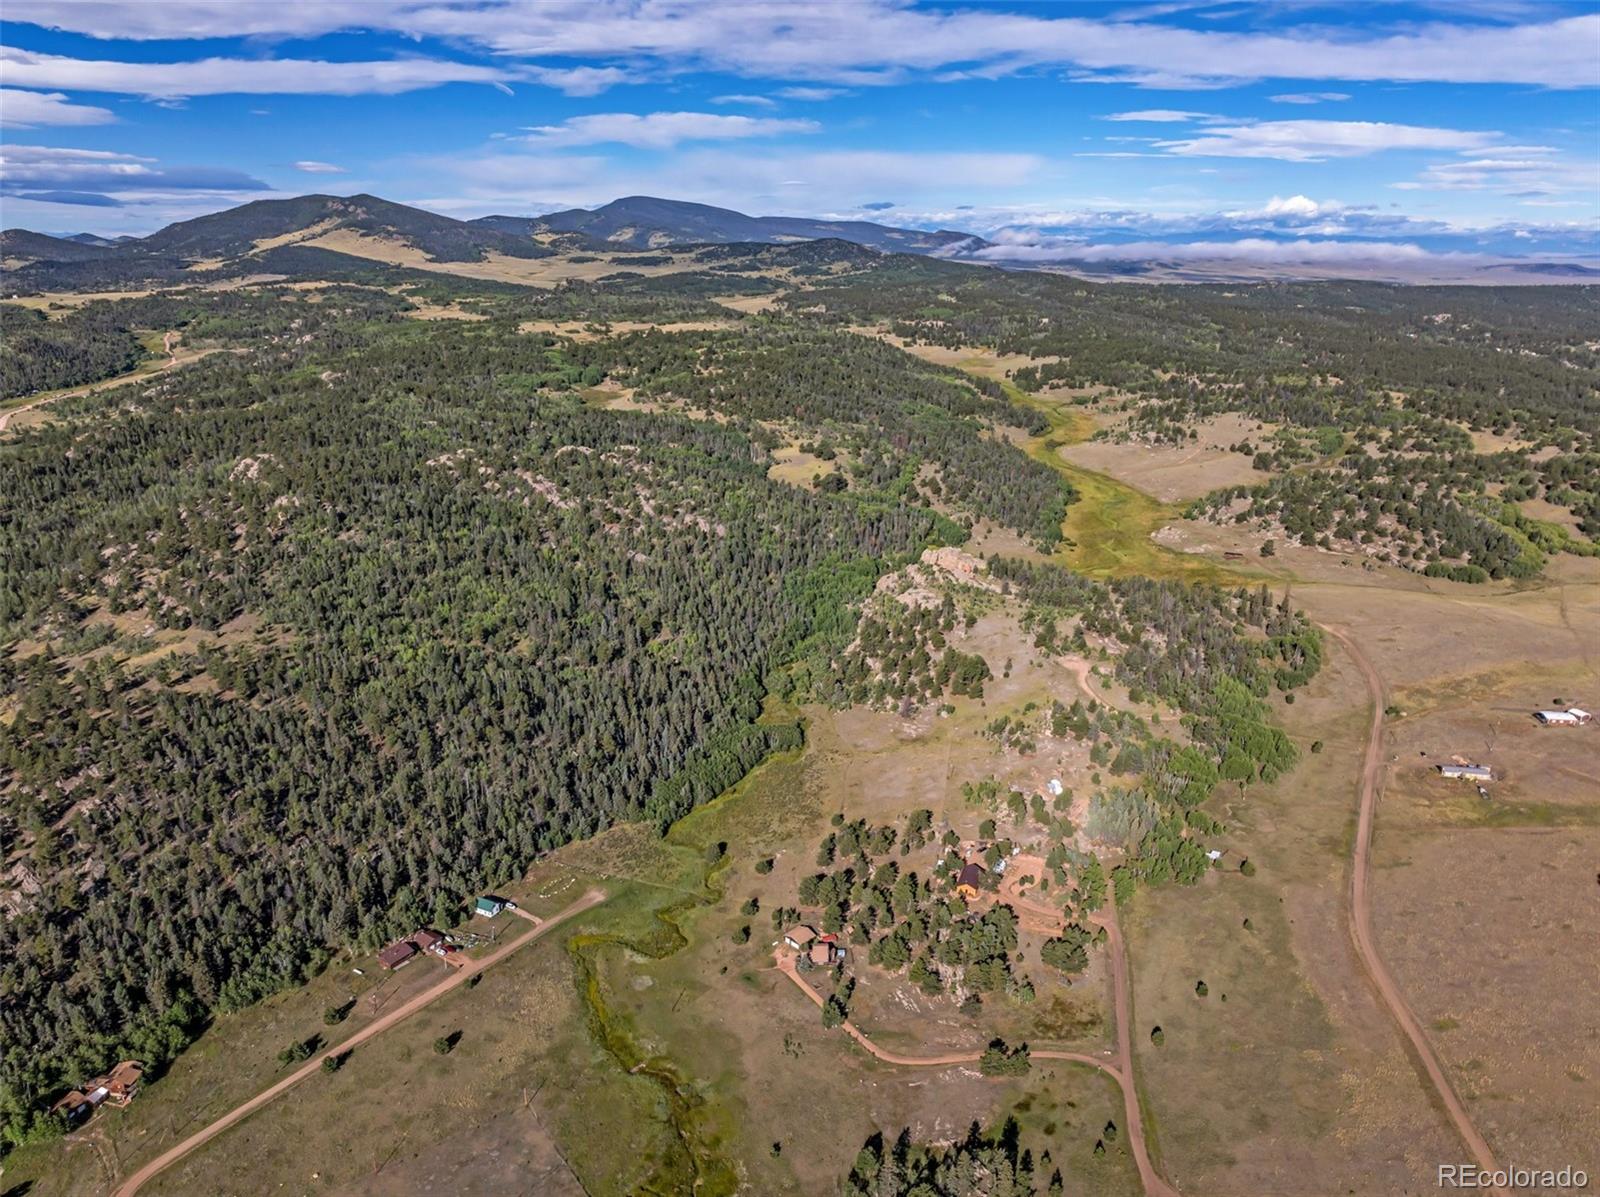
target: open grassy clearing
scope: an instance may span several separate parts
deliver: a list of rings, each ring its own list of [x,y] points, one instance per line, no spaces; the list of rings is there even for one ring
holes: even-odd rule
[[[1070,464],[1109,476],[1168,504],[1198,497],[1217,489],[1263,482],[1271,475],[1253,468],[1251,456],[1233,451],[1228,446],[1248,441],[1255,444],[1263,434],[1262,424],[1232,413],[1195,422],[1196,439],[1185,446],[1148,445],[1134,441],[1090,440],[1061,447],[1060,454]],[[1114,417],[1099,418],[1101,428],[1117,426]]]
[[[449,976],[446,964],[425,956],[392,973],[380,969],[373,954],[340,956],[307,985],[284,992],[234,1014],[220,1016],[163,1076],[148,1079],[144,1092],[128,1109],[102,1111],[85,1127],[57,1144],[19,1150],[7,1160],[7,1178],[33,1182],[28,1191],[42,1196],[109,1192],[114,1175],[123,1175],[278,1080],[288,1070],[276,1057],[287,1045],[317,1036],[323,1046],[336,1046],[389,1010]],[[348,1008],[348,1015],[336,1025],[327,1025],[323,1013],[331,1007]],[[525,925],[488,927],[479,922],[478,928],[488,934],[515,933]],[[149,1190],[183,1192],[184,1188],[162,1189],[164,1177]],[[230,1156],[230,1135],[218,1141]],[[187,1160],[168,1176],[180,1176]],[[238,1129],[248,1133],[254,1118]]]
[[[1600,822],[1586,826],[1396,829],[1380,845],[1376,927],[1384,953],[1481,1130],[1502,1160],[1548,1160],[1585,1169],[1592,1178],[1600,1167],[1600,1041],[1590,1016],[1597,979],[1594,949],[1595,865],[1600,858]],[[1591,788],[1589,814],[1600,815],[1600,794]]]
[[[482,261],[433,261],[426,252],[396,238],[368,235],[341,227],[300,243],[386,264],[475,279],[551,288],[568,281],[592,282],[623,271],[648,277],[703,270],[705,266],[691,255],[662,254],[672,260],[658,265],[611,261],[610,255],[561,254],[540,258],[513,257],[487,250]],[[744,278],[759,277],[782,278],[786,272],[774,270],[740,276]],[[625,257],[633,251],[621,250]]]
[[[810,488],[814,477],[835,473],[839,468],[839,459],[827,460],[803,450],[797,445],[791,444],[772,451],[773,464],[768,471],[768,478],[792,485]]]
[[[1306,1194],[1403,1192],[1416,1185],[1424,1159],[1454,1147],[1444,1126],[1416,1116],[1424,1097],[1398,1035],[1366,985],[1349,938],[1345,893],[1364,717],[1362,680],[1348,662],[1336,657],[1283,714],[1285,726],[1306,749],[1314,738],[1325,744],[1290,776],[1239,803],[1215,797],[1210,806],[1230,826],[1223,865],[1194,890],[1141,891],[1128,921],[1136,999],[1135,1049],[1155,1142],[1171,1180],[1184,1192]],[[1238,872],[1244,858],[1257,870],[1250,878]],[[1150,1040],[1155,1025],[1164,1029],[1160,1046]]]
[[[1595,1140],[1582,1086],[1539,1043],[1581,1044],[1577,1073],[1594,1076],[1581,1016],[1550,994],[1584,992],[1582,904],[1592,903],[1594,837],[1600,790],[1583,775],[1593,754],[1585,733],[1538,728],[1526,711],[1568,691],[1583,698],[1600,682],[1584,659],[1600,614],[1593,562],[1569,562],[1563,584],[1483,592],[1390,573],[1295,585],[1293,597],[1319,619],[1347,627],[1374,659],[1403,715],[1388,725],[1389,776],[1379,805],[1374,903],[1380,945],[1480,1127],[1503,1159],[1581,1161]],[[1462,1152],[1441,1115],[1418,1116],[1430,1101],[1392,1023],[1381,1010],[1351,947],[1345,891],[1367,696],[1350,662],[1335,649],[1322,675],[1281,716],[1302,746],[1324,745],[1290,776],[1231,811],[1230,855],[1248,855],[1259,871],[1249,880],[1227,870],[1208,879],[1203,892],[1141,891],[1131,923],[1143,1089],[1161,1158],[1178,1187],[1193,1192],[1396,1193],[1431,1182],[1434,1164]],[[1485,804],[1470,783],[1443,781],[1431,766],[1453,754],[1488,757],[1503,777]],[[1156,1023],[1164,1027],[1163,1046],[1148,1040]]]
[[[999,355],[979,349],[957,351],[935,346],[909,344],[882,330],[858,330],[899,345],[917,356],[999,382],[1014,402],[1037,409],[1051,425],[1043,435],[1018,441],[1031,456],[1062,473],[1078,493],[1063,525],[1064,541],[1054,558],[1071,569],[1096,577],[1133,574],[1202,582],[1228,583],[1240,581],[1240,574],[1175,550],[1151,539],[1162,527],[1179,516],[1177,508],[1106,474],[1068,460],[1068,449],[1086,443],[1098,426],[1083,402],[1092,397],[1088,392],[1049,391],[1031,396],[1009,383],[1008,371],[1033,360],[1017,355]]]

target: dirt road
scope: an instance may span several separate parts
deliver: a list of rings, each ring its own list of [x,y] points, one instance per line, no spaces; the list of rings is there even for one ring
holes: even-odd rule
[[[1090,700],[1108,704],[1106,697],[1095,689],[1090,680],[1091,663],[1082,657],[1065,656],[1057,658],[1058,663],[1074,675],[1079,690]]]
[[[78,397],[136,380],[152,377],[204,356],[204,352],[187,353],[181,361],[177,353],[178,333],[170,331],[163,337],[163,348],[169,357],[166,362],[152,368],[147,362],[127,373],[82,386],[49,393],[7,410],[0,412],[0,433],[8,428],[12,417],[65,399]]]
[[[293,1073],[176,1145],[136,1171],[114,1191],[114,1197],[132,1197],[157,1174],[319,1070],[324,1059],[346,1053],[412,1015],[569,918],[600,903],[606,896],[602,891],[592,890],[554,916],[541,921],[530,915],[523,915],[534,925],[521,936],[486,956],[470,962],[454,972],[444,981],[382,1016],[347,1040],[314,1056]]]
[[[1381,999],[1408,1040],[1424,1072],[1459,1135],[1479,1166],[1488,1173],[1499,1170],[1489,1145],[1473,1123],[1401,991],[1378,952],[1371,925],[1370,864],[1375,812],[1384,777],[1383,748],[1383,723],[1386,700],[1382,680],[1364,652],[1349,634],[1323,624],[1323,630],[1340,642],[1358,666],[1372,700],[1372,713],[1362,771],[1358,820],[1353,859],[1351,892],[1351,925],[1356,949]]]
[[[1148,1156],[1136,1094],[1131,1081],[1131,1037],[1126,1028],[1131,1016],[1127,1001],[1127,969],[1113,915],[1107,924],[1114,956],[1113,971],[1117,1010],[1120,1066],[1104,1056],[1046,1049],[1029,1050],[1031,1059],[1071,1062],[1096,1068],[1114,1080],[1123,1092],[1126,1130],[1146,1197],[1179,1197],[1178,1192],[1160,1177]],[[887,1064],[912,1067],[943,1067],[978,1063],[983,1053],[975,1051],[909,1056],[886,1049],[874,1043],[848,1018],[840,1027],[868,1053]],[[797,971],[794,954],[780,947],[775,954],[776,966],[820,1009],[825,999]]]
[[[1135,1082],[1132,1045],[1132,1027],[1133,1021],[1132,990],[1127,955],[1116,915],[1115,902],[1108,901],[1098,914],[1097,922],[1106,929],[1113,984],[1120,1078],[1125,1108],[1126,1131],[1147,1197],[1178,1197],[1177,1190],[1160,1177],[1148,1154]]]

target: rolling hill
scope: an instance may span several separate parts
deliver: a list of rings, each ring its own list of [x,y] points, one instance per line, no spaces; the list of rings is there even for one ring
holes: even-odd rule
[[[105,256],[109,248],[103,244],[82,242],[75,238],[61,238],[24,229],[8,229],[0,233],[0,255],[7,264],[41,261],[72,262],[94,260]]]
[[[863,222],[832,222],[783,217],[751,217],[728,209],[647,197],[628,197],[591,212],[577,209],[539,217],[493,215],[466,222],[365,194],[344,197],[317,194],[286,199],[256,201],[168,226],[146,237],[109,240],[84,233],[66,239],[19,229],[5,232],[2,243],[10,271],[7,288],[15,292],[118,285],[192,278],[197,271],[282,272],[288,247],[351,250],[350,239],[384,242],[401,251],[418,251],[432,263],[476,263],[492,254],[521,259],[547,258],[563,249],[599,251],[664,246],[844,242],[886,252],[949,256],[988,244],[965,233],[909,230]]]
[[[864,221],[831,221],[779,216],[754,217],[732,210],[701,204],[643,196],[630,196],[592,210],[569,209],[537,217],[489,216],[470,223],[501,231],[531,233],[579,233],[597,241],[639,248],[658,248],[667,245],[841,239],[885,251],[927,254],[950,254],[984,247],[987,243],[972,234],[947,230],[933,231],[898,228]]]

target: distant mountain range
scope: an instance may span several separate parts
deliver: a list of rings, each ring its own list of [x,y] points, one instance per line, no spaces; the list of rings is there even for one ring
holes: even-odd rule
[[[986,246],[982,239],[962,232],[909,230],[865,222],[835,222],[786,217],[756,217],[705,205],[648,197],[627,197],[593,210],[572,209],[543,216],[496,215],[463,221],[363,194],[346,197],[311,195],[285,200],[262,200],[171,225],[147,237],[110,240],[86,233],[60,238],[17,228],[0,233],[0,252],[10,262],[157,261],[225,260],[342,231],[399,242],[437,262],[480,261],[489,251],[516,257],[542,257],[554,252],[547,242],[560,237],[564,249],[654,249],[666,246],[840,239],[888,252],[955,254]]]
[[[0,233],[7,292],[103,288],[191,280],[201,272],[309,277],[361,257],[384,257],[398,265],[483,262],[491,255],[532,260],[557,255],[738,244],[783,245],[811,241],[849,242],[870,251],[978,261],[987,265],[1050,270],[1103,280],[1245,282],[1292,278],[1366,278],[1397,282],[1574,282],[1600,279],[1592,264],[1521,259],[1271,266],[1241,258],[1186,263],[1153,257],[1088,261],[1008,261],[1000,247],[966,231],[906,229],[863,221],[833,221],[781,216],[754,216],[708,205],[644,196],[626,197],[592,210],[569,209],[538,216],[493,215],[464,221],[364,194],[343,197],[317,194],[288,199],[258,201],[174,224],[144,237],[107,238],[84,232],[61,238],[18,228]]]
[[[610,245],[648,249],[680,244],[731,243],[769,243],[838,238],[886,252],[951,255],[986,247],[988,243],[973,234],[949,230],[929,231],[893,227],[864,221],[832,221],[776,216],[753,217],[736,211],[700,204],[642,196],[623,197],[594,210],[570,209],[530,218],[491,216],[470,222],[474,225],[521,233],[576,233]]]

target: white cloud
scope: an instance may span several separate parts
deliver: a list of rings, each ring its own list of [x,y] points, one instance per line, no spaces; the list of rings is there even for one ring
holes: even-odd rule
[[[319,174],[337,174],[346,173],[345,168],[334,164],[312,160],[301,160],[293,163],[293,168],[304,173]]]
[[[86,193],[119,193],[131,190],[168,193],[189,191],[240,192],[267,190],[265,184],[232,169],[182,166],[163,167],[153,158],[112,151],[12,144],[0,147],[0,186],[8,193],[32,190],[69,190]]]
[[[1117,122],[1185,123],[1215,119],[1208,113],[1183,110],[1167,109],[1145,109],[1104,115],[1100,119]]]
[[[1244,238],[1239,240],[1178,242],[1147,241],[1112,244],[1055,241],[1047,239],[1030,244],[998,245],[975,255],[988,260],[1022,262],[1117,261],[1242,262],[1264,264],[1331,266],[1429,259],[1432,255],[1416,244],[1396,242],[1313,240],[1274,241],[1261,238]]]
[[[1296,195],[1285,198],[1273,196],[1260,212],[1263,217],[1288,217],[1309,219],[1338,208],[1337,204],[1324,204],[1302,195]]]
[[[1462,160],[1431,163],[1413,180],[1390,184],[1399,190],[1490,191],[1514,195],[1523,198],[1571,192],[1586,194],[1593,210],[1600,211],[1600,204],[1593,198],[1600,195],[1600,163],[1593,160],[1577,163],[1533,155],[1530,151],[1539,151],[1542,147],[1496,147],[1491,152],[1493,156],[1466,156]]]
[[[113,123],[117,119],[113,113],[104,108],[72,103],[65,94],[58,92],[34,92],[0,87],[0,126],[8,128],[30,128],[40,126],[80,126]]]
[[[630,71],[614,67],[589,67],[553,68],[533,66],[518,71],[519,77],[559,90],[570,96],[587,97],[598,95],[615,85],[637,81]],[[501,84],[503,90],[510,91]]]
[[[1347,101],[1352,98],[1349,94],[1340,92],[1306,92],[1274,95],[1268,98],[1275,103],[1284,103],[1298,105],[1310,105],[1327,102],[1340,102]]]
[[[741,139],[816,132],[821,126],[810,120],[754,117],[694,112],[658,112],[647,114],[611,113],[573,117],[559,125],[531,127],[527,140],[534,144],[552,147],[615,143],[650,149],[669,149],[685,141]]]
[[[850,85],[889,82],[913,72],[956,71],[959,77],[991,77],[1040,66],[1062,66],[1146,87],[1189,87],[1235,83],[1267,76],[1280,79],[1534,84],[1555,87],[1593,87],[1600,14],[1581,12],[1548,20],[1518,13],[1522,22],[1384,23],[1379,16],[1332,32],[1314,25],[1288,32],[1185,28],[1163,23],[1158,9],[1126,19],[1102,20],[1062,10],[916,8],[899,0],[858,0],[820,5],[797,5],[776,0],[544,0],[536,4],[500,0],[365,0],[360,4],[215,0],[9,0],[7,18],[111,38],[149,39],[266,36],[306,37],[338,29],[362,28],[454,39],[510,57],[541,61],[559,57],[649,63],[668,70],[704,68],[755,77]]]
[[[99,39],[170,40],[252,36],[311,37],[364,24],[358,14],[381,28],[419,5],[391,0],[363,0],[359,8],[341,3],[300,0],[163,0],[147,3],[137,0],[24,0],[8,7],[7,19],[82,33]]]
[[[334,62],[314,60],[209,58],[187,62],[130,62],[87,60],[0,47],[0,79],[18,86],[123,93],[153,99],[168,99],[221,94],[321,94],[330,95],[393,94],[455,82],[495,84],[518,77],[502,69],[424,58],[363,62]]]
[[[728,94],[713,97],[711,102],[716,104],[737,105],[743,105],[767,108],[776,107],[776,101],[767,96],[752,94]]]
[[[681,150],[658,163],[638,167],[597,154],[502,152],[420,159],[417,166],[442,183],[434,198],[416,198],[417,203],[469,216],[508,211],[525,213],[575,206],[592,207],[629,194],[654,194],[736,208],[749,213],[810,215],[818,211],[855,209],[863,195],[894,195],[907,202],[946,191],[951,179],[963,179],[976,195],[998,196],[1032,181],[1044,167],[1044,159],[1032,154],[976,152],[808,151],[709,148]]]
[[[825,101],[846,94],[843,89],[835,88],[798,86],[791,86],[780,89],[779,94],[785,98],[798,101],[811,102]]]
[[[1470,150],[1488,147],[1500,136],[1494,133],[1377,122],[1294,120],[1211,127],[1193,137],[1156,143],[1168,153],[1186,156],[1269,158],[1313,163],[1330,158],[1357,157],[1390,150]]]

